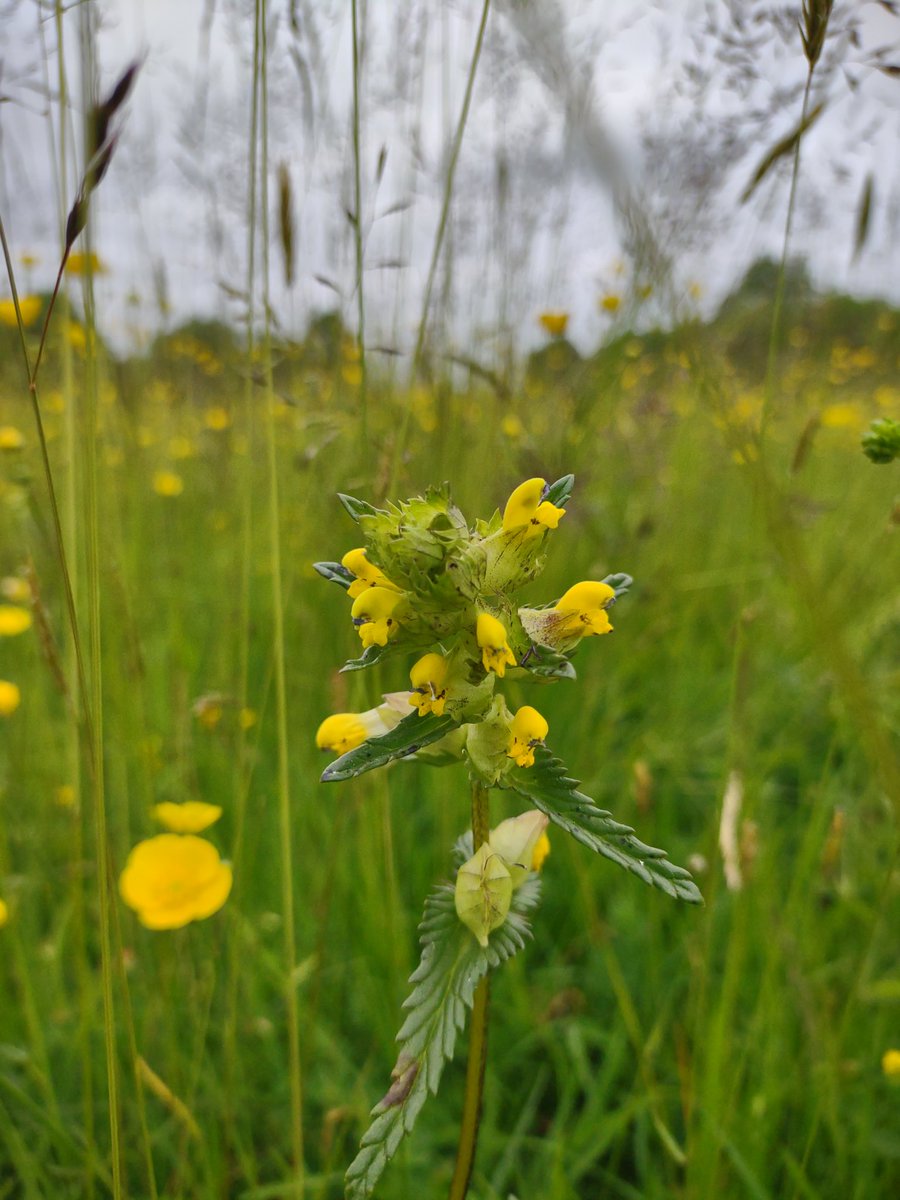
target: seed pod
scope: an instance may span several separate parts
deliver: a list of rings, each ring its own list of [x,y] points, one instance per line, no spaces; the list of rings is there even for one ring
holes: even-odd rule
[[[510,907],[513,887],[510,873],[500,856],[496,854],[488,843],[484,843],[471,859],[460,867],[457,876],[455,891],[455,903],[458,917],[473,933],[482,947],[487,947],[489,934],[504,923]]]

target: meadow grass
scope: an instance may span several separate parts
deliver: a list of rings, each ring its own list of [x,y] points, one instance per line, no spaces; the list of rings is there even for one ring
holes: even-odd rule
[[[150,827],[149,805],[164,799],[208,799],[226,810],[211,837],[235,863],[235,890],[220,916],[172,933],[149,933],[122,907],[111,924],[124,1195],[158,1196],[293,1195],[284,934],[276,660],[273,644],[266,409],[271,413],[283,584],[285,692],[296,949],[290,988],[299,1012],[307,1195],[336,1196],[369,1108],[385,1087],[404,980],[415,961],[415,926],[432,879],[450,875],[449,847],[468,821],[468,792],[460,772],[404,764],[333,790],[322,784],[312,733],[328,711],[363,708],[404,681],[400,668],[362,676],[335,673],[354,645],[346,612],[309,564],[347,549],[355,537],[333,494],[348,487],[379,500],[400,413],[413,412],[400,494],[447,475],[465,511],[499,506],[517,479],[575,471],[577,487],[540,590],[552,595],[576,578],[628,569],[637,585],[614,612],[615,635],[578,652],[579,684],[540,689],[554,749],[583,775],[587,791],[679,862],[701,854],[702,911],[676,905],[555,837],[533,944],[496,979],[484,1118],[474,1196],[887,1196],[900,1151],[879,1059],[895,1035],[896,823],[853,714],[842,707],[827,649],[772,540],[736,430],[759,406],[727,362],[716,365],[732,409],[708,408],[681,348],[613,347],[590,372],[533,377],[514,407],[475,386],[442,393],[441,406],[369,383],[374,455],[360,477],[355,391],[339,358],[332,371],[279,368],[274,388],[243,393],[239,363],[186,338],[122,365],[98,358],[97,526],[108,854],[115,868]],[[31,562],[56,650],[33,634],[5,640],[3,674],[20,682],[24,701],[2,729],[2,893],[11,910],[4,937],[0,1091],[4,1195],[108,1195],[112,1176],[104,1080],[95,829],[73,773],[69,713],[47,663],[65,641],[64,608],[34,440],[12,369],[4,374],[3,421],[23,428],[26,447],[3,453],[4,576]],[[881,719],[896,725],[897,580],[890,515],[896,481],[859,454],[857,425],[868,415],[882,364],[846,368],[842,399],[820,404],[821,378],[834,371],[820,346],[794,351],[786,373],[794,381],[771,428],[773,458],[788,461],[811,414],[825,420],[786,497],[797,540]],[[442,1193],[452,1165],[463,1069],[456,1067],[378,1192],[384,1198]],[[731,770],[743,780],[743,890],[725,887],[717,844],[722,795]],[[71,393],[50,373],[43,383],[51,457],[62,467]],[[682,330],[692,354],[712,354],[713,331]],[[654,363],[666,386],[634,382],[628,365]],[[154,492],[160,470],[180,477],[179,495]],[[329,404],[278,401],[315,386]],[[222,714],[207,727],[197,698],[213,696]],[[535,699],[511,686],[510,702]]]

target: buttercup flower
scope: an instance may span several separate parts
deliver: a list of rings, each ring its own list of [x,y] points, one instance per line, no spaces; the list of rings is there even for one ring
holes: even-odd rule
[[[165,833],[141,842],[132,849],[120,878],[120,894],[127,905],[135,910],[141,923],[148,929],[173,929],[210,916],[223,906],[232,886],[232,868],[220,859],[217,849],[208,841],[190,834]]]
[[[508,644],[506,631],[502,623],[489,613],[483,612],[478,615],[476,627],[476,637],[478,645],[482,650],[482,659],[485,671],[495,673],[502,679],[505,674],[506,665],[516,665],[516,660]]]
[[[610,632],[612,627],[605,609],[615,597],[615,590],[604,582],[584,581],[573,586],[562,596],[555,606],[555,611],[566,618],[562,624],[557,626],[557,632],[567,636],[580,636],[598,635]]]
[[[351,572],[356,578],[348,589],[348,595],[352,598],[356,598],[372,587],[380,587],[399,592],[398,588],[386,577],[382,571],[368,560],[366,548],[358,548],[347,552],[341,560],[341,565]]]
[[[14,605],[0,605],[0,636],[15,636],[24,632],[30,628],[32,623],[31,613],[25,608]]]
[[[215,823],[222,816],[222,807],[199,801],[190,801],[183,803],[164,802],[153,806],[152,816],[169,831],[174,833],[191,834],[198,833]]]
[[[528,536],[536,536],[546,528],[555,529],[566,510],[557,507],[544,499],[547,487],[546,481],[539,478],[532,478],[519,485],[511,494],[504,509],[503,522],[503,529],[509,533],[527,527]]]
[[[515,761],[517,765],[531,768],[534,764],[534,748],[542,743],[549,729],[548,721],[536,710],[529,706],[521,706],[513,718],[510,741],[507,756]]]
[[[355,599],[351,609],[351,617],[365,649],[373,645],[385,646],[391,634],[396,632],[398,624],[393,612],[403,598],[403,594],[389,588],[377,585],[369,587]]]
[[[460,920],[470,929],[482,947],[487,947],[489,934],[505,922],[512,900],[513,884],[510,872],[500,855],[487,842],[458,870],[455,888],[455,907]]]
[[[13,682],[4,680],[0,680],[0,717],[8,717],[12,715],[20,705],[21,699],[21,695],[19,687]]]
[[[444,685],[448,670],[446,658],[439,653],[429,653],[420,658],[411,669],[410,676],[413,690],[409,698],[409,704],[417,708],[420,716],[433,712],[437,717],[443,714],[446,701],[446,689]]]
[[[489,844],[492,850],[501,857],[510,873],[513,890],[517,889],[525,880],[532,869],[532,865],[536,848],[547,827],[548,819],[546,815],[537,810],[531,810],[517,817],[508,819],[502,822],[490,833]]]
[[[539,322],[545,331],[552,337],[561,337],[565,334],[569,318],[568,312],[554,311],[547,311],[540,314],[539,318]]]

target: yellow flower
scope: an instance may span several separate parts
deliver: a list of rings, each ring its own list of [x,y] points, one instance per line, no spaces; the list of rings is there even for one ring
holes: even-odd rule
[[[341,560],[341,565],[351,572],[356,578],[348,589],[348,595],[352,598],[356,598],[372,587],[379,587],[399,592],[400,591],[384,574],[380,569],[368,560],[366,548],[358,548],[347,552]]]
[[[410,672],[410,678],[413,690],[409,698],[409,704],[417,707],[420,717],[432,711],[437,716],[443,715],[447,694],[445,684],[448,668],[446,659],[438,653],[430,653],[425,655],[415,663]]]
[[[211,406],[204,412],[204,420],[206,427],[212,431],[224,431],[231,425],[231,418],[229,412],[223,406]]]
[[[543,499],[547,488],[546,481],[540,478],[532,478],[519,485],[511,494],[504,509],[503,528],[507,533],[527,527],[528,536],[535,536],[547,528],[555,529],[566,511]]]
[[[165,833],[141,842],[132,849],[119,881],[120,894],[127,905],[135,910],[141,923],[148,929],[173,929],[210,916],[222,907],[232,888],[232,868],[220,859],[218,851],[210,842],[190,834],[183,835]]]
[[[9,912],[8,907],[4,900],[0,899],[0,929],[8,923]]]
[[[26,328],[34,323],[41,311],[42,302],[39,296],[25,296],[19,298],[19,307],[23,324]],[[15,304],[12,299],[2,299],[0,303],[0,324],[13,328],[18,326]]]
[[[183,491],[184,486],[182,478],[174,472],[166,470],[159,470],[153,476],[153,489],[160,496],[172,498],[179,496]]]
[[[528,705],[519,708],[513,718],[510,743],[506,754],[520,766],[531,768],[534,764],[534,753],[535,747],[542,744],[549,728],[548,721],[536,710]]]
[[[896,1049],[887,1049],[882,1058],[882,1069],[885,1076],[890,1079],[900,1079],[900,1050]]]
[[[470,929],[482,947],[487,947],[489,934],[505,922],[511,903],[513,886],[510,872],[503,860],[486,841],[479,849],[458,871],[455,888],[455,907],[460,920]]]
[[[615,314],[619,309],[621,305],[621,299],[617,294],[611,293],[603,296],[599,301],[599,305],[602,310],[611,314]]]
[[[29,629],[32,624],[32,615],[26,608],[14,605],[0,605],[0,636],[14,636],[22,633]]]
[[[573,586],[562,596],[555,606],[555,611],[565,618],[564,622],[557,626],[557,633],[566,636],[584,636],[605,634],[613,630],[605,609],[615,597],[615,590],[604,582],[584,581]]]
[[[20,689],[15,683],[0,679],[0,717],[8,717],[12,715],[20,705],[21,699]]]
[[[222,807],[198,801],[190,801],[183,803],[164,802],[153,806],[152,816],[170,832],[181,834],[193,834],[198,833],[215,823],[222,816]]]
[[[403,598],[402,593],[380,585],[369,587],[354,600],[351,610],[351,617],[365,649],[373,645],[384,646],[398,627],[397,619],[392,615]]]
[[[5,450],[16,450],[21,449],[24,445],[24,438],[21,432],[16,428],[12,426],[0,426],[0,451]]]
[[[316,736],[316,744],[321,749],[332,751],[341,755],[361,744],[367,739],[368,733],[359,715],[351,713],[339,713],[327,717],[319,726]]]
[[[560,337],[564,336],[568,325],[569,315],[567,312],[557,311],[547,311],[540,314],[539,319],[539,323],[548,334],[553,337]]]
[[[478,615],[476,629],[477,644],[482,650],[482,659],[485,671],[496,673],[501,679],[505,676],[506,664],[516,666],[516,659],[507,642],[507,636],[505,628],[501,622],[489,613],[483,612]]]
[[[536,848],[548,824],[548,816],[537,810],[531,810],[502,822],[489,834],[489,842],[491,849],[501,857],[509,870],[514,891],[523,883],[533,868],[532,864]]]
[[[543,864],[551,851],[551,846],[549,838],[545,831],[543,832],[536,843],[532,852],[531,865],[531,870],[538,873],[542,868]]]
[[[228,699],[220,693],[214,692],[202,695],[195,700],[192,706],[192,713],[207,730],[214,730],[221,720],[224,712],[224,702]]]
[[[95,252],[88,253],[76,252],[69,255],[65,267],[66,273],[74,275],[85,275],[89,273],[97,275],[107,274],[106,266]]]

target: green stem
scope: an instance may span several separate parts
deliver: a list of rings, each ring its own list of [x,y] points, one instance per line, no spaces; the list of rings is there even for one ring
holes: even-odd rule
[[[485,975],[476,988],[470,1025],[469,1048],[463,1109],[456,1162],[448,1200],[464,1200],[467,1194],[473,1168],[481,1116],[484,1078],[487,1058],[487,1033],[489,1002],[489,976]],[[472,815],[473,847],[476,851],[489,837],[489,813],[488,790],[479,783],[472,781]]]

